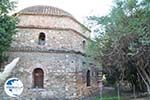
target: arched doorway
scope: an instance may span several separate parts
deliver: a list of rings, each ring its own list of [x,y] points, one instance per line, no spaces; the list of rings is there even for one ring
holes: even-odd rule
[[[33,75],[33,88],[43,88],[44,74],[43,70],[40,68],[36,68],[35,70],[34,68]]]
[[[87,80],[87,86],[90,86],[90,69],[89,71],[88,69],[86,77],[87,76],[86,78]]]

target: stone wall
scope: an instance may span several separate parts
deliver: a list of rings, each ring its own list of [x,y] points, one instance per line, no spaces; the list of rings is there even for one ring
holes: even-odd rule
[[[16,77],[20,79],[23,82],[24,86],[24,90],[21,96],[22,97],[27,98],[25,97],[34,98],[38,97],[45,98],[56,98],[61,100],[68,99],[73,100],[73,98],[80,98],[80,97],[89,95],[98,89],[95,78],[91,73],[91,86],[87,87],[86,84],[86,72],[89,68],[90,69],[92,74],[92,69],[86,65],[83,66],[83,62],[85,62],[85,58],[82,56],[77,54],[69,53],[56,53],[28,52],[9,52],[10,57],[8,62],[17,57],[20,57],[20,60],[15,69],[16,70],[13,70],[11,78],[12,77]],[[42,89],[37,89],[33,88],[33,70],[36,68],[41,68],[44,72],[44,88]],[[8,96],[5,93],[5,95],[7,98]],[[3,96],[4,96],[4,93],[3,92]],[[2,95],[2,94],[0,94],[1,97]],[[12,100],[12,98],[9,99]],[[22,99],[17,99],[20,100]]]
[[[75,30],[79,32],[85,36],[88,37],[90,37],[90,32],[74,20],[73,19],[69,17],[53,16],[35,15],[37,16],[33,15],[19,15],[18,18],[20,22],[19,22],[18,26],[25,26],[30,27],[28,26],[36,27],[40,27],[38,26],[43,27],[58,28],[63,28],[63,29],[67,28]]]
[[[79,51],[84,52],[83,41],[85,41],[87,46],[87,40],[76,33],[70,30],[71,31],[61,30],[56,30],[40,29],[18,29],[18,31],[16,35],[14,35],[14,37],[15,41],[13,41],[12,46],[13,47],[31,47],[38,48],[36,47],[40,48],[55,49],[63,49]],[[40,32],[41,32],[45,33],[46,37],[46,44],[41,46],[39,44],[38,46],[38,41]]]
[[[17,77],[23,82],[24,86],[24,90],[21,96],[18,100],[23,100],[23,98],[27,98],[35,100],[35,98],[39,98],[40,100],[48,98],[56,98],[62,100],[68,99],[73,100],[77,97],[78,99],[83,96],[88,95],[97,90],[97,81],[95,77],[92,73],[94,72],[86,61],[84,54],[88,39],[89,35],[89,31],[83,29],[81,25],[71,18],[70,17],[60,16],[30,15],[19,15],[18,17],[20,21],[18,25],[17,34],[13,37],[15,41],[11,44],[12,50],[8,52],[9,58],[9,62],[16,57],[20,57],[20,60],[16,67],[13,71],[11,77]],[[37,68],[43,69],[44,75],[44,88],[40,89],[33,88],[33,71]],[[45,34],[45,45],[38,45],[39,39],[39,35],[41,32]],[[90,73],[91,81],[91,85],[87,87],[86,84],[87,80],[86,79],[88,69],[92,71]],[[0,97],[4,96],[8,97],[4,92],[0,91]],[[9,100],[14,100],[10,98]]]
[[[23,82],[24,86],[23,96],[28,96],[29,94],[32,96],[34,95],[34,91],[41,91],[40,94],[42,96],[47,96],[55,98],[59,97],[60,98],[69,97],[67,98],[72,98],[77,96],[76,89],[77,88],[76,81],[76,74],[74,73],[81,72],[82,70],[82,62],[84,59],[84,57],[79,55],[73,54],[54,53],[40,53],[32,52],[34,53],[22,52],[11,52],[9,53],[10,57],[10,62],[13,58],[18,57],[20,57],[20,60],[15,69],[12,73],[12,76],[10,77],[16,77],[20,79]],[[35,68],[39,68],[43,69],[44,73],[44,89],[41,90],[37,90],[33,88],[33,80],[32,75],[33,71]]]

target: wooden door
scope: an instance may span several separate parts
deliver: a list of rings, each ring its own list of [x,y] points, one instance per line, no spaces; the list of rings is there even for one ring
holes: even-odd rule
[[[32,87],[37,88],[43,88],[43,86],[44,74],[43,70],[39,68],[38,68],[33,71],[33,75],[34,81],[33,79],[34,83],[34,86]]]

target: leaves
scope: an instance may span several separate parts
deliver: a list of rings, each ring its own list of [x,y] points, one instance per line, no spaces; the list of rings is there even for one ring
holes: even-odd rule
[[[15,6],[13,6],[17,3],[13,1],[10,2],[10,0],[0,0],[1,4],[0,5],[0,16],[6,14],[7,14],[15,8]]]
[[[17,22],[15,17],[11,16],[8,15],[9,11],[13,10],[15,6],[14,7],[14,2],[10,2],[9,0],[1,0],[0,7],[0,62],[2,62],[7,58],[5,54],[5,52],[9,50],[10,45],[12,41],[12,35],[14,35],[16,31],[15,28],[16,30],[16,26]]]
[[[92,16],[87,19],[91,21],[93,21],[92,20],[100,26],[97,34],[104,32],[103,36],[96,38],[94,44],[99,46],[95,46],[95,48],[92,48],[92,46],[89,46],[89,49],[91,49],[91,52],[98,52],[96,53],[89,53],[89,55],[95,54],[94,56],[97,60],[97,61],[103,65],[103,66],[104,71],[110,75],[106,75],[110,77],[115,77],[113,73],[117,74],[118,78],[112,78],[116,80],[113,81],[126,80],[127,80],[133,84],[139,84],[136,82],[132,80],[137,80],[137,75],[139,80],[138,82],[144,86],[142,82],[141,78],[137,71],[136,67],[141,67],[141,68],[148,64],[150,60],[149,55],[145,55],[145,53],[149,54],[150,48],[150,0],[115,0],[111,12],[106,16],[99,17],[97,16]],[[142,58],[143,64],[139,63],[141,59],[141,55],[143,55]],[[150,67],[145,67],[148,68],[144,70],[150,70]],[[104,28],[104,31],[101,31],[101,28]]]

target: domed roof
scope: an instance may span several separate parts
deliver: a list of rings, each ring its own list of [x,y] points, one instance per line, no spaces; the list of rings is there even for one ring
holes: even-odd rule
[[[55,7],[49,6],[47,6],[43,5],[45,6],[41,5],[38,5],[34,6],[28,7],[24,9],[19,12],[21,14],[37,14],[50,15],[66,16],[68,16],[72,17],[72,15],[65,11],[61,9]]]

